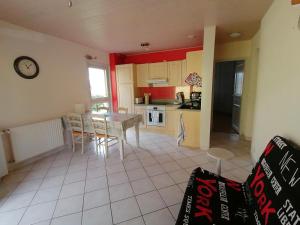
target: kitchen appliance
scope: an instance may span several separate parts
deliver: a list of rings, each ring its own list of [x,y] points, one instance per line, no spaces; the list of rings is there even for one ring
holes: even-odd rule
[[[144,98],[142,97],[139,97],[135,98],[135,103],[138,104],[142,104],[144,102]]]
[[[184,103],[184,92],[178,92],[176,93],[176,97],[177,101],[181,104]]]
[[[168,80],[166,79],[150,79],[152,80],[147,80],[147,83],[150,84],[164,85],[168,84]]]
[[[150,103],[150,98],[151,94],[149,93],[144,93],[144,98],[146,106],[147,105]]]
[[[147,125],[150,126],[157,126],[164,127],[165,125],[165,106],[159,105],[150,105],[152,106],[147,106]]]
[[[197,101],[201,100],[201,92],[191,92],[190,95],[190,100],[192,101],[194,101],[199,100]]]

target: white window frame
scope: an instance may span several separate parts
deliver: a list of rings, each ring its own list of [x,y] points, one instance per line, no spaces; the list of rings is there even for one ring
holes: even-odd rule
[[[91,102],[91,106],[97,103],[109,103],[109,108],[111,112],[112,106],[111,83],[109,70],[107,65],[103,64],[100,64],[88,63],[87,68],[88,79],[89,93]],[[106,71],[106,75],[107,81],[106,86],[107,84],[108,97],[93,98],[91,94],[91,89],[89,77],[89,68],[91,68],[102,69]]]

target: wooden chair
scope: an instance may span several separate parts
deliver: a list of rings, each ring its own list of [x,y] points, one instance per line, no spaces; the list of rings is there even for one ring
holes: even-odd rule
[[[103,115],[103,117],[92,117],[91,119],[94,131],[95,143],[95,149],[98,150],[98,146],[99,146],[104,143],[104,153],[105,157],[107,157],[108,147],[108,143],[111,138],[116,138],[108,134],[108,132],[109,126],[107,122],[106,115]]]
[[[87,134],[84,131],[84,129],[82,115],[77,113],[69,113],[67,116],[67,120],[72,132],[72,148],[74,153],[75,151],[75,146],[76,142],[75,139],[78,138],[82,141],[80,141],[82,148],[81,152],[83,155],[84,151],[84,138]]]
[[[128,108],[124,107],[119,107],[118,109],[118,113],[121,113],[128,114]]]
[[[109,108],[107,107],[101,107],[103,106],[99,107],[97,105],[96,111],[97,109],[97,112],[101,111],[105,111],[105,113],[108,113],[109,112]]]

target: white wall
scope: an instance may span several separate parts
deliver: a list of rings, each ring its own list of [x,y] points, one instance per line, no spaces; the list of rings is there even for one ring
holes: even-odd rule
[[[108,64],[108,56],[106,53],[51,36],[26,29],[1,21],[0,22],[0,128],[7,128],[19,125],[48,119],[60,116],[67,112],[72,111],[75,103],[82,103],[89,104],[90,100],[87,67],[86,54],[90,54],[98,57],[100,63]],[[13,67],[13,63],[16,57],[24,55],[29,56],[35,59],[38,63],[40,67],[40,73],[38,77],[32,80],[26,80],[17,75]]]
[[[260,48],[258,74],[257,92],[253,139],[252,146],[252,156],[256,161],[268,142],[273,136],[278,134],[292,140],[300,145],[300,31],[297,26],[300,11],[299,7],[292,7],[290,1],[282,0],[275,0],[262,21],[261,28]]]

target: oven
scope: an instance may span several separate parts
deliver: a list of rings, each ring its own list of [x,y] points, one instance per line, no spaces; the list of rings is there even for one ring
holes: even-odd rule
[[[147,106],[147,125],[150,126],[157,126],[164,127],[165,125],[165,106],[151,105],[152,106]]]

